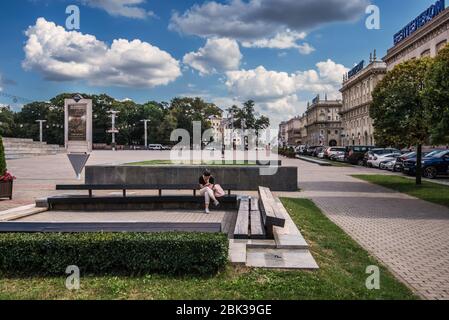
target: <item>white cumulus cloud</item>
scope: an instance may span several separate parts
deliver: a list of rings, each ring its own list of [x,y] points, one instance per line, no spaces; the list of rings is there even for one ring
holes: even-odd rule
[[[39,71],[48,80],[61,81],[84,80],[93,85],[106,86],[127,86],[150,87],[166,85],[175,80],[181,75],[179,62],[168,53],[148,43],[137,40],[130,41],[123,39],[114,40],[110,46],[104,42],[99,40],[95,36],[73,31],[68,31],[52,22],[47,21],[43,18],[39,18],[34,26],[30,26],[26,32],[28,39],[24,48],[25,58],[22,65],[27,70]]]
[[[185,55],[183,59],[183,62],[199,72],[202,75],[206,75],[224,71],[235,70],[239,68],[242,57],[238,43],[234,40],[224,38],[216,39],[208,39],[205,46],[201,48],[196,52],[191,52]]]
[[[254,40],[244,41],[242,42],[242,46],[249,48],[262,48],[283,49],[287,49],[296,48],[302,54],[307,55],[311,53],[316,50],[309,44],[304,42],[303,43],[299,43],[300,40],[304,40],[307,35],[305,32],[296,32],[289,30],[281,33],[276,34],[273,38],[266,38]]]
[[[222,2],[210,1],[194,5],[183,13],[174,12],[171,18],[169,28],[178,32],[207,38],[216,37],[222,37],[234,39],[241,42],[245,46],[283,49],[290,48],[296,48],[305,55],[311,52],[312,46],[298,43],[297,40],[304,40],[305,32],[329,23],[355,21],[364,15],[366,7],[371,2],[367,0],[250,0],[246,1],[240,0],[229,0]]]
[[[145,4],[146,0],[81,0],[82,3],[88,5],[88,6],[105,10],[107,13],[113,16],[121,16],[131,18],[143,19],[147,17],[156,15],[152,11],[148,11],[138,5]]]
[[[242,101],[251,99],[259,103],[261,109],[265,111],[273,119],[286,119],[291,116],[298,115],[305,111],[306,101],[299,99],[303,94],[307,96],[326,93],[330,99],[339,99],[341,96],[339,92],[343,75],[350,69],[329,59],[327,61],[323,61],[316,64],[316,69],[313,69],[291,73],[271,71],[262,66],[257,67],[256,69],[248,70],[231,71],[226,73],[226,85],[231,95]]]

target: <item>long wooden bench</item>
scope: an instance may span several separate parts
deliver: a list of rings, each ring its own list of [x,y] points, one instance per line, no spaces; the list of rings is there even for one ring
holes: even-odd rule
[[[274,234],[273,227],[279,227],[284,228],[286,219],[279,207],[270,189],[263,187],[259,187],[259,204],[260,210],[262,217],[262,222],[265,227],[267,235],[267,238],[274,239]]]
[[[279,227],[284,228],[286,221],[286,219],[279,205],[269,189],[267,188],[259,187],[259,199],[247,198],[241,199],[234,232],[234,239],[252,239],[256,240],[265,239],[274,239],[274,227]]]
[[[55,190],[72,190],[70,191],[78,190],[76,191],[84,190],[88,191],[89,197],[93,197],[93,191],[116,190],[121,190],[123,193],[123,197],[127,197],[127,190],[159,190],[159,196],[162,196],[162,190],[192,190],[195,197],[199,188],[198,184],[167,184],[145,185],[121,184],[72,184],[68,185],[57,185]],[[221,185],[223,189],[228,191],[228,195],[231,195],[232,191],[239,188],[235,185]]]

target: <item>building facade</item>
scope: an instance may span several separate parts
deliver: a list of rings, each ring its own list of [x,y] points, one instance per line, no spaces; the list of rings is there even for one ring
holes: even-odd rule
[[[376,52],[370,55],[370,63],[363,69],[363,61],[359,65],[358,69],[351,72],[344,76],[342,88],[341,87],[342,99],[341,119],[343,129],[341,142],[343,146],[358,145],[375,145],[373,121],[370,115],[370,108],[372,101],[372,93],[377,85],[383,78],[388,70],[385,63],[377,60]]]
[[[395,45],[389,49],[383,60],[387,65],[387,71],[391,70],[397,65],[402,62],[428,56],[435,57],[440,50],[445,47],[449,40],[449,8],[444,9],[445,5],[444,0],[439,0],[431,7],[394,36]]]
[[[284,147],[288,145],[288,139],[287,126],[288,122],[286,121],[284,121],[279,124],[278,143],[280,147]]]
[[[312,104],[308,104],[307,110],[305,114],[305,128],[307,133],[307,137],[303,143],[312,146],[324,145],[327,146],[337,146],[341,145],[342,125],[340,114],[342,107],[342,100],[328,100],[326,96],[325,100],[321,100],[319,95],[313,100]]]

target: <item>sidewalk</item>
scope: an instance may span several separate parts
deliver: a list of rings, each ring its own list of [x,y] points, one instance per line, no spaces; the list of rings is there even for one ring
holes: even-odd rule
[[[300,185],[303,190],[301,197],[312,199],[329,218],[347,232],[361,245],[385,264],[394,273],[414,289],[423,297],[429,299],[449,299],[449,208],[434,204],[353,178],[349,175],[364,173],[378,173],[362,168],[346,168],[322,167],[304,162],[297,161],[300,169]],[[285,164],[294,165],[290,161]]]

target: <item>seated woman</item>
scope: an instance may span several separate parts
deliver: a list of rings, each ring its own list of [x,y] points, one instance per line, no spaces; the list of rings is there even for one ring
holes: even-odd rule
[[[199,179],[200,189],[200,195],[205,197],[205,210],[208,215],[210,213],[209,206],[211,201],[213,201],[214,205],[217,206],[219,205],[219,201],[216,199],[222,197],[224,193],[221,187],[217,184],[215,184],[215,180],[208,169],[203,174]]]

